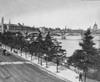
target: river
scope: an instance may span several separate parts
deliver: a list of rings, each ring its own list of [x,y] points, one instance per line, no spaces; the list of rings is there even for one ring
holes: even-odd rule
[[[82,41],[80,36],[67,36],[66,39],[60,39],[62,38],[58,36],[54,37],[57,38],[58,41],[63,43],[61,43],[63,49],[66,49],[67,53],[66,56],[71,56],[76,49],[81,49],[80,45],[79,47],[79,42],[81,42]],[[99,48],[100,41],[99,40],[100,37],[98,36],[92,36],[94,37],[93,40],[95,44],[94,47]]]

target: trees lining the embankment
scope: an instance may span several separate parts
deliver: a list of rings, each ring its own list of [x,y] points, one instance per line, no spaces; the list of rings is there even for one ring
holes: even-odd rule
[[[37,37],[35,37],[33,33],[33,35],[30,36],[32,37],[28,37],[22,36],[24,35],[19,32],[14,33],[10,32],[6,32],[2,33],[4,34],[0,33],[0,41],[4,48],[5,48],[5,50],[8,45],[11,49],[12,52],[12,49],[15,49],[20,51],[22,57],[22,52],[25,52],[25,57],[27,57],[27,53],[30,53],[31,54],[31,60],[33,60],[32,56],[33,58],[33,56],[37,56],[38,58],[38,62],[41,66],[42,64],[42,63],[43,58],[46,62],[46,67],[48,67],[48,61],[51,61],[57,64],[57,73],[58,71],[58,66],[63,63],[65,56],[66,58],[66,53],[65,55],[66,50],[62,49],[62,46],[59,44],[62,44],[55,39],[50,36],[50,32],[47,33],[45,37],[44,38],[39,30],[39,33]]]

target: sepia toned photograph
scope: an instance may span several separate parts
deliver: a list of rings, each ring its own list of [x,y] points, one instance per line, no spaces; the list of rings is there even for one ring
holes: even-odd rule
[[[0,0],[0,82],[100,82],[100,0]]]

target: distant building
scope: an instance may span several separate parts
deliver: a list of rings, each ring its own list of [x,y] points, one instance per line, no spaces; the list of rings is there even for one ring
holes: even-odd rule
[[[4,22],[4,18],[2,16],[0,27],[0,32],[3,33],[6,31],[13,32],[19,32],[23,33],[28,32],[39,32],[33,28],[29,26],[21,25],[20,23],[16,24],[11,24],[9,21],[9,24],[5,24]]]
[[[96,22],[95,23],[92,28],[90,25],[90,27],[91,33],[96,34],[100,34],[100,29]]]
[[[95,33],[96,33],[98,29],[98,24],[97,26],[96,21],[94,25],[93,24],[93,28],[92,32]]]

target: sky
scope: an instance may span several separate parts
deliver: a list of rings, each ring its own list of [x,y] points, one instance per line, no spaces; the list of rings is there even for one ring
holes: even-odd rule
[[[38,27],[42,26],[54,28],[60,27],[61,28],[65,28],[65,25],[67,28],[76,29],[86,29],[90,27],[92,28],[95,22],[98,24],[98,25],[100,29],[100,0],[0,0],[0,19],[3,16],[6,24],[7,23],[8,23],[10,19],[11,23],[17,24],[18,23],[24,23],[25,25]]]

